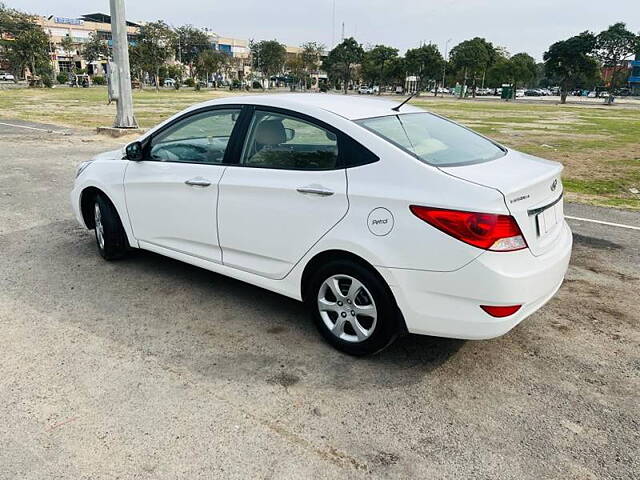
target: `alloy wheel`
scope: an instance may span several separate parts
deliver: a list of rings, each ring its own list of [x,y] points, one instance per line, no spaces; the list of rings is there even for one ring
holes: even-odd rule
[[[326,279],[321,285],[318,293],[317,304],[321,318],[331,333],[342,340],[354,343],[359,343],[368,339],[374,332],[377,322],[377,309],[373,297],[367,288],[357,279],[348,275],[336,274]]]
[[[104,250],[105,244],[104,231],[104,227],[102,223],[101,212],[97,202],[95,205],[95,225],[96,237],[98,241],[99,246],[101,250]]]

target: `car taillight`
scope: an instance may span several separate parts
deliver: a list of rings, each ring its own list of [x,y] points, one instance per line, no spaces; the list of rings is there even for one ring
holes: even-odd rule
[[[504,252],[520,250],[527,248],[527,244],[518,225],[513,217],[508,215],[492,214],[451,210],[411,205],[410,209],[412,213],[422,220],[449,235],[471,245],[487,250]]]
[[[480,307],[487,313],[492,316],[497,318],[501,318],[506,317],[512,315],[521,309],[521,305],[507,306],[491,306],[481,305]]]

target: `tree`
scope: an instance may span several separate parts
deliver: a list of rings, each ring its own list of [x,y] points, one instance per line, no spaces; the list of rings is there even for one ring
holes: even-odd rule
[[[372,83],[376,83],[380,86],[384,85],[388,80],[387,76],[389,63],[394,59],[398,57],[398,49],[383,45],[377,45],[370,50],[364,53],[362,64],[362,69],[361,73],[365,80]],[[381,90],[380,88],[377,93],[380,94]]]
[[[186,25],[180,27],[175,30],[176,40],[174,45],[176,58],[179,62],[189,66],[189,75],[193,78],[193,67],[200,55],[205,51],[213,49],[212,43],[206,33],[199,29],[191,25]]]
[[[146,67],[142,55],[140,44],[136,43],[137,44],[129,44],[128,48],[129,52],[129,57],[130,67],[132,78],[136,78],[139,82],[140,89],[142,89],[145,77],[144,73]]]
[[[270,77],[282,72],[286,59],[286,50],[285,46],[274,39],[269,41],[251,42],[250,47],[253,66],[257,71],[261,72],[263,76],[267,78],[269,89],[271,85]]]
[[[218,74],[227,62],[228,63],[229,58],[226,53],[210,49],[201,52],[195,62],[196,71],[199,77],[204,78],[208,84],[211,74]]]
[[[75,48],[75,43],[71,37],[67,35],[67,36],[63,37],[60,42],[60,46],[64,52],[67,56],[71,56]]]
[[[305,84],[306,86],[306,75],[304,63],[302,55],[295,55],[287,59],[285,66],[286,70],[293,80],[293,83],[300,85]]]
[[[596,40],[596,54],[602,63],[603,67],[611,69],[611,77],[609,93],[606,103],[610,105],[613,101],[613,90],[618,87],[626,66],[624,63],[627,60],[640,49],[640,37],[627,29],[625,23],[619,22],[611,26],[606,30],[597,35]]]
[[[100,39],[96,33],[92,32],[90,35],[89,40],[84,45],[82,51],[85,59],[87,63],[91,63],[103,59],[110,57],[110,49],[106,40]]]
[[[456,71],[463,74],[463,87],[459,95],[462,99],[469,75],[471,75],[473,80],[473,95],[475,95],[477,79],[481,72],[484,75],[488,68],[496,61],[497,55],[496,51],[492,44],[479,36],[472,39],[464,41],[457,45],[451,50],[450,59],[451,64]]]
[[[50,74],[51,70],[49,55],[49,41],[48,37],[39,25],[35,24],[35,17],[15,9],[9,8],[0,2],[0,44],[16,78],[22,77],[27,67],[33,77]]]
[[[586,31],[576,36],[552,44],[544,55],[546,77],[556,79],[561,89],[561,104],[565,103],[569,91],[579,86],[585,82],[597,76],[598,70],[598,65],[593,55],[596,44],[596,36],[590,32]]]
[[[518,53],[510,58],[507,65],[507,70],[513,86],[513,98],[515,98],[517,86],[519,82],[525,83],[535,79],[537,72],[537,66],[534,58],[525,53]]]
[[[180,83],[184,77],[185,73],[185,67],[181,64],[168,64],[160,68],[160,78],[165,79],[170,78],[176,80],[177,83]],[[132,67],[133,69],[133,62]]]
[[[176,38],[175,34],[171,28],[163,21],[159,21],[146,23],[140,27],[136,48],[137,60],[142,68],[148,72],[153,74],[155,79],[156,90],[159,90],[159,73],[160,69],[171,57],[174,51]]]
[[[35,18],[34,16],[15,9],[6,7],[4,3],[0,2],[0,38],[4,38],[5,36],[14,37],[20,33],[37,27],[34,22]]]
[[[396,57],[389,60],[386,65],[386,69],[385,76],[390,84],[394,86],[400,85],[404,85],[406,79],[407,73],[407,68],[405,59],[401,57]]]
[[[509,58],[505,52],[502,52],[497,58],[495,62],[489,69],[487,75],[491,85],[496,85],[506,82],[512,84],[513,98],[515,98],[516,90],[519,84],[532,82],[536,79],[538,72],[538,67],[533,57],[525,53],[519,53]]]
[[[497,47],[495,50],[496,55],[494,60],[486,72],[485,85],[495,88],[499,87],[504,82],[509,79],[509,54],[503,47]]]
[[[49,56],[49,38],[41,28],[27,30],[20,33],[15,36],[8,51],[7,58],[15,71],[22,73],[27,67],[33,77],[48,75],[51,73],[51,66]]]
[[[321,62],[321,56],[325,49],[324,45],[316,42],[309,42],[302,44],[302,51],[300,55],[301,59],[304,77],[305,89],[310,85],[310,80],[311,74],[315,72],[319,69]]]
[[[361,45],[352,37],[344,40],[331,51],[323,63],[323,69],[328,72],[329,76],[335,80],[342,82],[345,95],[347,93],[349,83],[352,79],[355,67],[361,63],[364,55],[364,51]]]
[[[414,49],[410,49],[406,52],[405,59],[406,67],[409,73],[419,78],[418,91],[428,88],[427,81],[434,80],[440,76],[444,64],[444,60],[436,45],[432,44],[428,44]]]

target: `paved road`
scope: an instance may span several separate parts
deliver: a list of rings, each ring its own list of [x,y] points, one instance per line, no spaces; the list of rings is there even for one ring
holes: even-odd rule
[[[23,136],[30,133],[32,138],[36,138],[43,133],[58,135],[68,135],[72,133],[73,129],[56,125],[39,123],[16,119],[8,119],[0,118],[0,135],[3,137],[14,136]]]
[[[76,163],[114,145],[114,141],[76,133],[68,136],[27,129],[21,134],[0,129],[0,479],[19,478],[490,478],[513,479],[570,478],[634,478],[639,472],[640,365],[639,348],[640,232],[572,220],[576,243],[568,278],[558,295],[543,309],[506,336],[492,341],[469,342],[408,336],[377,357],[356,360],[337,353],[320,340],[299,304],[248,285],[143,251],[121,262],[107,263],[98,258],[91,234],[75,225],[67,202]],[[566,214],[640,226],[638,214],[568,204]]]

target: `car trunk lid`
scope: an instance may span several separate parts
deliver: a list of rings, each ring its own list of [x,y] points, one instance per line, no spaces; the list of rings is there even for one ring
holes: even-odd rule
[[[562,195],[563,189],[560,177],[563,168],[561,164],[514,151],[509,151],[506,155],[493,161],[475,164],[440,168],[446,173],[471,182],[496,189],[503,194],[507,208],[518,224],[532,253],[537,256],[541,255],[550,250],[562,230],[564,216]]]

